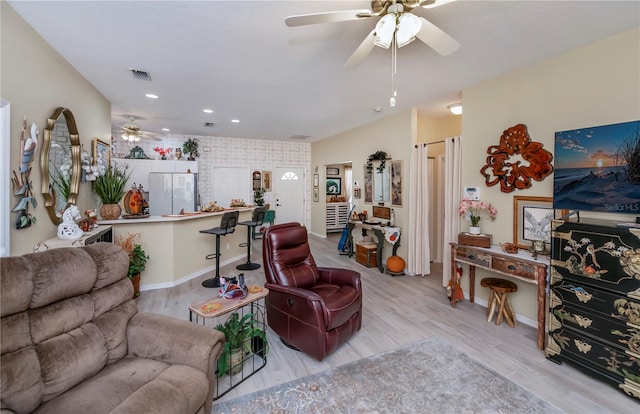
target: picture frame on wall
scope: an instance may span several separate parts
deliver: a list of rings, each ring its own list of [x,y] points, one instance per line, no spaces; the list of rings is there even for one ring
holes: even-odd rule
[[[354,198],[359,199],[361,198],[361,188],[359,187],[355,187],[354,190]]]
[[[313,190],[313,201],[315,202],[319,202],[319,189],[318,187],[314,187]]]
[[[390,169],[391,191],[391,206],[402,206],[402,184],[403,164],[402,160],[396,160],[390,162]]]
[[[372,203],[373,201],[373,173],[367,170],[366,165],[364,168],[364,202],[367,203]]]
[[[327,178],[326,181],[326,195],[328,195],[337,196],[341,194],[341,178],[337,178],[333,177],[331,178]]]
[[[331,167],[327,167],[326,170],[326,175],[328,176],[332,176],[339,175],[340,173],[340,169],[338,168]]]
[[[93,161],[93,165],[104,167],[104,171],[109,168],[110,162],[110,157],[111,153],[110,148],[110,144],[97,138],[93,138],[93,149],[92,153]]]
[[[554,217],[553,201],[553,197],[514,196],[513,217],[514,223],[513,238],[513,242],[518,248],[527,249],[536,241],[541,240],[547,243],[551,243],[551,221]]]
[[[263,171],[262,174],[262,188],[265,192],[269,192],[272,191],[272,175],[271,171]]]
[[[319,174],[314,174],[313,177],[313,187],[315,188],[319,187]]]

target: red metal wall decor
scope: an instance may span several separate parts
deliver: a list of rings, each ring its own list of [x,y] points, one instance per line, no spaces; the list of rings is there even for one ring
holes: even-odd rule
[[[518,189],[530,188],[532,184],[531,180],[541,181],[553,172],[553,167],[551,163],[553,156],[550,152],[544,149],[542,143],[532,141],[524,124],[519,124],[504,131],[497,146],[489,146],[487,150],[488,155],[486,163],[480,171],[485,177],[486,185],[490,187],[499,183],[502,192],[508,193]],[[511,158],[515,155],[520,155],[516,161]]]

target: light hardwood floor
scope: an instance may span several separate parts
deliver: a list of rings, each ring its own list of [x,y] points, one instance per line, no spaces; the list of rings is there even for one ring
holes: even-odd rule
[[[365,357],[397,348],[433,336],[444,337],[473,358],[567,413],[640,413],[640,404],[608,384],[589,377],[567,364],[558,365],[546,359],[543,352],[536,348],[536,332],[534,328],[520,324],[515,328],[486,322],[485,307],[463,301],[452,309],[441,285],[442,264],[432,264],[432,275],[427,277],[391,276],[379,272],[377,268],[365,268],[351,258],[337,254],[338,234],[333,234],[326,239],[310,236],[313,256],[319,266],[352,268],[362,274],[364,304],[362,329],[337,351],[320,362],[284,346],[272,331],[268,331],[270,350],[266,367],[223,397],[221,401],[303,377]],[[168,315],[188,320],[188,306],[215,296],[215,290],[204,288],[199,284],[207,277],[200,277],[173,288],[142,292],[139,301],[139,310]],[[265,278],[262,269],[244,272],[247,283],[263,285]],[[241,272],[234,267],[246,260],[221,267],[221,274],[234,276]],[[252,261],[261,263],[261,240],[254,241]]]

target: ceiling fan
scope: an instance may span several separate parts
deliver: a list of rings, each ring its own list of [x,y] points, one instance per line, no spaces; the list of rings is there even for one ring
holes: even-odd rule
[[[336,11],[290,16],[284,20],[288,27],[363,19],[374,17],[379,17],[376,26],[366,37],[347,61],[344,67],[353,67],[362,61],[371,51],[376,46],[388,49],[391,45],[395,48],[403,47],[417,38],[443,56],[451,54],[461,46],[458,42],[442,30],[424,18],[410,12],[415,8],[432,8],[457,0],[372,0],[371,5],[371,10],[363,9]]]
[[[133,116],[127,116],[131,123],[122,126],[122,139],[129,142],[139,142],[143,137],[147,138],[147,137],[155,141],[160,141],[161,139],[156,137],[145,131],[142,131],[140,127],[134,123],[137,117]]]

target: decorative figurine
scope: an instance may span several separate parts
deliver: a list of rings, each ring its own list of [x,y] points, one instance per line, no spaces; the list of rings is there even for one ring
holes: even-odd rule
[[[69,240],[75,240],[85,235],[76,222],[77,220],[81,219],[81,215],[78,207],[74,205],[70,205],[64,212],[62,216],[62,223],[58,225],[57,237],[62,240],[68,239]]]

